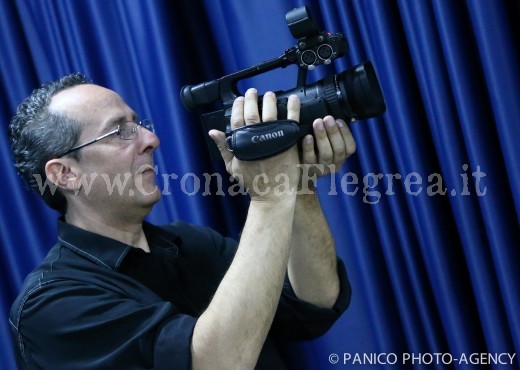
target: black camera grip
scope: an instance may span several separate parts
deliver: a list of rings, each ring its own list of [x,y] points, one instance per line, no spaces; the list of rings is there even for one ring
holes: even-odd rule
[[[300,131],[298,123],[293,120],[279,120],[275,121],[244,126],[234,130],[230,133],[226,140],[226,146],[229,151],[233,152],[236,158],[246,161],[258,160],[270,157],[280,153],[290,148],[296,144],[298,140]]]

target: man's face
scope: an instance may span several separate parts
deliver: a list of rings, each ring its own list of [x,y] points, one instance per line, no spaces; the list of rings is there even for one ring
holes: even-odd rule
[[[148,209],[160,199],[160,192],[156,185],[152,153],[159,146],[159,139],[154,133],[142,127],[137,127],[137,137],[131,140],[122,140],[119,135],[114,134],[95,143],[80,149],[80,159],[72,164],[78,180],[82,182],[79,192],[69,198],[69,207],[79,201],[95,212],[111,213],[115,215],[142,211]],[[120,96],[111,90],[96,85],[88,84],[69,88],[55,95],[50,106],[51,110],[67,114],[77,119],[83,126],[78,144],[90,141],[116,129],[120,123],[137,120],[135,112],[127,106]]]

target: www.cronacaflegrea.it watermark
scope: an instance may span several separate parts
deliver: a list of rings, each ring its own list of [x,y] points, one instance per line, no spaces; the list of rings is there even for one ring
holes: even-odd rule
[[[410,172],[406,174],[394,173],[368,173],[361,175],[351,172],[337,174],[335,165],[297,165],[301,172],[300,186],[296,189],[290,186],[290,178],[285,172],[269,177],[264,173],[256,175],[250,182],[251,189],[244,188],[244,178],[240,173],[229,176],[227,188],[224,184],[224,177],[219,173],[204,173],[200,175],[193,173],[178,174],[174,173],[159,173],[157,166],[153,167],[156,176],[163,180],[161,185],[145,186],[141,176],[129,172],[109,175],[96,173],[84,174],[77,180],[76,195],[82,192],[87,196],[92,190],[96,182],[97,192],[100,187],[105,188],[108,195],[133,196],[138,194],[147,195],[160,191],[162,195],[168,196],[180,193],[190,196],[201,195],[231,196],[246,195],[251,190],[256,194],[261,195],[272,192],[277,195],[287,194],[293,192],[300,194],[313,194],[316,187],[327,186],[326,194],[330,196],[346,195],[351,196],[361,196],[364,203],[377,204],[383,196],[395,196],[397,190],[413,197],[422,194],[429,196],[467,196],[473,194],[480,197],[488,194],[485,182],[486,173],[477,165],[475,171],[470,171],[467,164],[461,165],[460,182],[450,189],[446,187],[442,175],[438,173],[423,175],[417,172]],[[53,194],[57,188],[56,184],[36,174],[34,176],[41,194],[48,190]],[[320,182],[315,182],[319,176],[330,177],[330,181]],[[137,174],[143,173],[138,169]]]
[[[352,197],[362,192],[363,198],[363,202],[370,204],[377,204],[383,195],[388,196],[396,195],[395,188],[400,187],[406,195],[417,196],[423,193],[430,197],[449,194],[451,196],[468,196],[473,194],[480,197],[487,195],[487,187],[484,182],[485,174],[478,165],[475,171],[469,172],[469,167],[466,163],[461,166],[460,181],[455,185],[459,187],[448,189],[445,185],[442,175],[438,173],[432,173],[425,176],[417,172],[410,172],[404,175],[397,173],[367,173],[360,177],[356,173],[350,172],[345,173],[339,180],[339,185],[336,177],[332,178],[330,182],[330,188],[327,194],[332,195],[344,194]]]

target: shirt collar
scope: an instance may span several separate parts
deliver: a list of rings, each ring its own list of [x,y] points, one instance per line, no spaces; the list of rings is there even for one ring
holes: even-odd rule
[[[61,217],[58,221],[58,235],[59,241],[62,245],[87,258],[97,264],[113,270],[118,270],[124,258],[133,247],[125,243],[86,230],[67,223]],[[142,225],[152,253],[158,249],[169,254],[178,255],[178,250],[175,242],[178,240],[177,235],[144,221]]]

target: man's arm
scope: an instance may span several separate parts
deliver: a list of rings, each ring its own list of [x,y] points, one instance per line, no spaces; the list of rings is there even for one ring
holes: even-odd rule
[[[293,231],[291,251],[288,266],[289,279],[296,295],[300,299],[320,307],[332,308],[337,299],[340,289],[336,266],[337,265],[335,244],[326,220],[321,209],[318,198],[315,194],[298,195],[293,225]]]
[[[192,368],[197,369],[250,369],[254,368],[275,314],[287,269],[296,201],[296,194],[276,194],[265,189],[255,189],[254,177],[262,174],[272,185],[276,176],[282,173],[287,175],[291,187],[296,188],[299,182],[298,155],[295,147],[277,156],[259,161],[245,162],[239,161],[225,147],[225,134],[213,130],[210,134],[221,151],[229,173],[238,174],[242,177],[251,197],[251,201],[246,222],[235,257],[207,309],[198,319],[194,329],[192,340]],[[253,124],[260,121],[257,102],[257,92],[249,89],[244,98],[237,98],[232,109],[231,124],[234,129],[244,124]],[[262,117],[263,121],[276,120],[276,98],[273,93],[264,95]],[[299,112],[299,100],[293,96],[288,103],[288,119],[297,119]],[[256,186],[263,185],[261,180]]]
[[[301,191],[297,199],[294,220],[291,252],[288,267],[289,278],[294,291],[298,298],[320,307],[331,308],[337,299],[340,290],[337,267],[335,244],[312,183],[306,184],[306,178],[325,175],[339,170],[347,158],[354,153],[356,148],[354,139],[347,125],[341,120],[335,121],[330,115],[322,119],[314,120],[313,126],[315,139],[310,135],[304,138],[302,146],[302,161],[304,165],[304,173],[302,177],[303,189],[308,191]],[[315,153],[314,139],[319,153]]]
[[[276,201],[252,202],[236,255],[207,309],[199,318],[194,330],[192,342],[193,369],[252,369],[255,365],[273,319],[280,296],[288,259],[295,202],[294,196]]]

